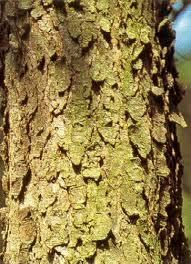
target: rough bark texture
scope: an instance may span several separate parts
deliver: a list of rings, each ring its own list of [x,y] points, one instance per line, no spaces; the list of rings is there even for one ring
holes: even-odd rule
[[[93,263],[97,264],[174,263],[183,263],[184,243],[181,216],[181,166],[174,122],[183,123],[182,117],[176,110],[179,94],[174,78],[172,63],[171,33],[168,21],[162,21],[161,13],[155,11],[154,1],[148,0],[53,0],[27,0],[13,1],[6,1],[3,19],[9,23],[9,51],[3,50],[4,65],[2,72],[1,85],[6,95],[7,105],[4,115],[4,152],[5,170],[3,178],[3,187],[6,194],[7,216],[6,229],[4,233],[4,264]]]

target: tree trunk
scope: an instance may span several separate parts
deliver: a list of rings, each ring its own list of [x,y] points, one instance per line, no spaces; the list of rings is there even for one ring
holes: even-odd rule
[[[182,169],[174,122],[185,124],[181,116],[176,109],[179,98],[179,91],[175,81],[175,72],[172,62],[172,32],[167,21],[162,19],[161,13],[152,0],[135,1],[131,0],[33,0],[10,0],[2,5],[2,25],[9,23],[9,50],[2,49],[2,74],[1,83],[6,101],[6,108],[4,112],[4,134],[3,153],[5,170],[2,183],[6,198],[6,208],[1,209],[7,219],[4,232],[3,263],[7,264],[90,263],[100,264],[171,263],[184,263],[185,247],[181,216],[181,181]]]

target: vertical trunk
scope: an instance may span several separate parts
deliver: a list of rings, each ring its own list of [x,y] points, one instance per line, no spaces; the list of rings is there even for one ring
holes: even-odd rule
[[[5,112],[4,139],[5,173],[3,177],[3,184],[8,208],[4,250],[4,263],[33,263],[38,264],[55,263],[107,263],[125,263],[129,264],[142,263],[183,263],[184,236],[182,232],[181,211],[181,167],[174,122],[183,122],[181,116],[176,110],[178,95],[172,65],[171,32],[167,23],[163,23],[157,28],[160,19],[151,0],[138,1],[116,0],[55,0],[13,1],[6,2],[5,14],[10,23],[9,50],[5,56],[4,79],[2,83],[7,96],[7,107]]]

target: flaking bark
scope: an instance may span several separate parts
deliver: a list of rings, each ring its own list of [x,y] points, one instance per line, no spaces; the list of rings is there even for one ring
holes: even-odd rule
[[[103,263],[110,264],[125,263],[129,264],[142,263],[184,263],[185,243],[182,229],[181,210],[181,181],[182,169],[174,122],[185,124],[176,107],[179,100],[179,91],[175,81],[175,72],[172,62],[172,42],[173,34],[167,21],[163,22],[152,0],[137,1],[117,0],[72,0],[64,1],[40,0],[10,1],[6,3],[4,13],[9,26],[9,48],[4,57],[3,86],[5,91],[7,103],[4,120],[4,152],[5,172],[3,178],[3,186],[6,194],[7,220],[4,238],[4,264],[33,263],[37,264],[60,263]],[[168,39],[164,38],[164,33],[168,33]]]

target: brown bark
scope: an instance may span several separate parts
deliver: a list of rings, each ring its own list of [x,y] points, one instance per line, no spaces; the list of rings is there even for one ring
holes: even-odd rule
[[[182,170],[174,122],[185,123],[176,109],[179,98],[179,92],[174,78],[175,74],[171,61],[172,57],[172,34],[168,21],[162,21],[151,0],[138,1],[114,0],[66,0],[7,1],[4,12],[6,21],[10,23],[9,49],[5,54],[2,85],[6,95],[7,105],[4,115],[4,149],[5,171],[3,178],[3,186],[6,194],[7,220],[4,238],[4,263],[37,263],[42,264],[55,263],[125,263],[129,264],[142,263],[184,263],[183,257],[185,245],[181,217],[181,191],[180,187]],[[167,32],[168,38],[163,37]]]

